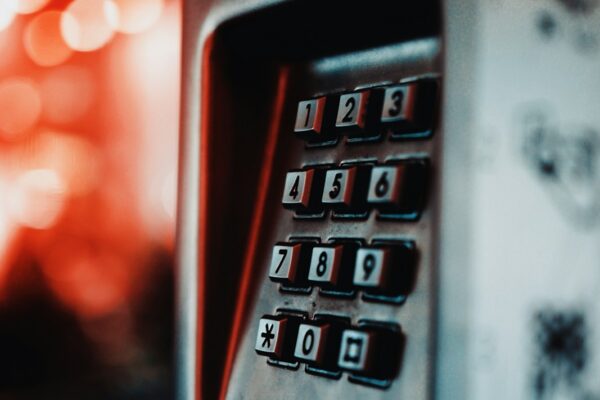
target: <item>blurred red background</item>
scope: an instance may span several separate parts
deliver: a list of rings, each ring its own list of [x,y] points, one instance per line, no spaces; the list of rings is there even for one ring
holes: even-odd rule
[[[174,226],[175,222],[180,52],[180,3],[175,0],[0,0],[0,326],[0,394],[13,396],[76,398],[141,398],[171,398],[172,290]]]

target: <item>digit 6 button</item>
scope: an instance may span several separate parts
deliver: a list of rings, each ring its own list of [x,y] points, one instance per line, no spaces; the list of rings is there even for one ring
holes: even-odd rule
[[[372,168],[367,198],[369,205],[376,208],[380,211],[380,216],[389,216],[404,219],[417,219],[420,215],[424,204],[425,192],[427,185],[427,173],[428,165],[427,160],[411,159],[378,166]]]

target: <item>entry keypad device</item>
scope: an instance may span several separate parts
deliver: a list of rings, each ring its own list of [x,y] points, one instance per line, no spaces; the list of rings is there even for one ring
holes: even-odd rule
[[[403,238],[391,238],[355,235],[348,237],[332,235],[298,236],[298,232],[288,232],[291,236],[273,246],[268,276],[274,284],[278,284],[282,295],[313,296],[314,301],[332,298],[340,302],[357,301],[395,307],[407,307],[418,276],[420,242],[409,234]],[[288,218],[304,220],[306,224],[324,219],[334,225],[340,221],[359,223],[371,218],[379,224],[417,223],[426,207],[431,165],[429,154],[400,153],[384,158],[344,158],[317,164],[300,165],[286,173],[283,185],[282,205],[291,211]],[[372,321],[354,326],[325,319],[304,319],[290,330],[290,318],[284,315],[263,317],[259,322],[255,348],[257,353],[269,357],[273,365],[288,365],[305,364],[307,372],[333,378],[347,372],[351,382],[384,388],[392,384],[401,363],[401,351],[404,340],[400,321]],[[402,135],[415,138],[435,125],[432,116],[435,81],[428,78],[338,94],[327,95],[298,101],[294,131],[295,135],[307,143],[306,152],[319,152],[318,140],[338,136],[334,142],[327,142],[327,146],[382,146],[386,138],[393,140]],[[343,136],[349,136],[348,143],[339,143]],[[309,315],[305,308],[293,312]],[[324,111],[334,107],[337,113]],[[302,291],[288,291],[301,287]],[[365,141],[357,140],[361,134]]]

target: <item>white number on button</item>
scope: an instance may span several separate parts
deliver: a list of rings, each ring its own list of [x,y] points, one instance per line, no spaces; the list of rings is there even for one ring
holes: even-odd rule
[[[378,288],[384,285],[383,279],[385,275],[384,270],[387,266],[389,255],[389,249],[372,249],[362,248],[357,251],[355,268],[353,282],[356,286]]]
[[[353,126],[364,127],[364,109],[368,93],[366,92],[359,92],[346,94],[340,96],[336,122],[336,127],[351,127]]]
[[[342,249],[342,245],[331,247],[314,247],[312,253],[308,279],[314,282],[324,282],[334,284],[336,283],[339,272]]]

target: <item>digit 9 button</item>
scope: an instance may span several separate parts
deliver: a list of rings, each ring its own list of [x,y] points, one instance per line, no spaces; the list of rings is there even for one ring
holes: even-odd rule
[[[416,270],[415,265],[415,247],[413,241],[404,241],[400,242],[378,243],[368,247],[362,247],[357,251],[353,279],[353,286],[363,290],[365,299],[381,300],[395,302],[403,301],[405,297],[411,290],[414,284]]]

